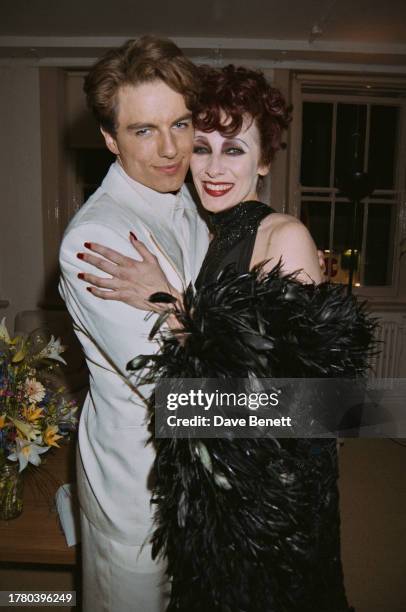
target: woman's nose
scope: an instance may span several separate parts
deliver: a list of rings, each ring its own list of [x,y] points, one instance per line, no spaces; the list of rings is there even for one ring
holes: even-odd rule
[[[209,160],[205,170],[206,174],[211,178],[214,178],[223,174],[224,174],[224,167],[220,156],[212,155]]]

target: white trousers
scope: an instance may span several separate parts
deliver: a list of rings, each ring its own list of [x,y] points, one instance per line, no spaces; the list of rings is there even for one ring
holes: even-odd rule
[[[147,544],[143,547],[136,545],[126,545],[110,538],[101,532],[91,523],[81,510],[82,571],[82,612],[164,612],[168,602],[168,593],[169,587],[165,575],[165,566],[163,562],[154,562],[151,558],[151,546]]]

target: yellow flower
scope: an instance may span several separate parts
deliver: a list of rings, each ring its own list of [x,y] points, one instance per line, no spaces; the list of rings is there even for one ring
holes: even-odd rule
[[[27,421],[32,423],[36,423],[38,419],[43,417],[42,412],[43,412],[43,408],[38,408],[33,404],[28,407],[24,407],[22,412],[24,417]]]
[[[21,435],[28,440],[35,440],[40,434],[39,429],[33,425],[29,423],[24,422],[19,419],[17,419],[10,417],[10,421],[14,424],[16,428]]]
[[[57,434],[58,430],[58,426],[54,425],[52,426],[48,426],[43,435],[43,439],[45,443],[49,446],[54,446],[59,447],[59,446],[56,441],[64,437],[62,436]]]
[[[6,419],[7,417],[5,413],[1,415],[0,416],[0,430],[4,428],[6,424]]]
[[[16,345],[16,351],[12,357],[11,361],[13,364],[17,364],[23,361],[26,357],[28,348],[24,338],[16,336],[10,343]]]

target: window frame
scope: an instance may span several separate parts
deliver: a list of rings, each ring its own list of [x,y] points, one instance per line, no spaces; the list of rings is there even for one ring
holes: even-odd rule
[[[288,198],[290,214],[300,218],[301,205],[304,192],[324,192],[331,195],[330,202],[335,202],[338,191],[336,188],[302,187],[300,182],[302,138],[302,116],[303,102],[309,101],[318,102],[340,102],[358,104],[376,104],[400,107],[399,124],[400,129],[397,152],[398,161],[395,173],[395,190],[376,190],[374,198],[365,198],[363,202],[377,202],[377,196],[390,193],[398,195],[396,204],[391,204],[386,200],[387,204],[395,207],[395,225],[393,233],[393,256],[391,268],[392,284],[383,286],[365,286],[353,288],[354,294],[367,298],[394,298],[399,292],[401,242],[406,238],[406,78],[377,77],[376,75],[351,75],[293,72],[291,83],[292,103],[294,109],[290,135],[290,148]],[[395,95],[371,95],[370,89],[376,87],[389,91],[393,91]],[[335,131],[333,130],[331,147],[333,151],[335,143]],[[354,88],[362,91],[363,87],[366,94],[354,93]],[[363,251],[365,252],[366,231],[363,237]],[[320,90],[312,92],[302,90],[311,88]],[[367,215],[364,215],[364,230],[367,222]],[[329,172],[335,172],[333,166]],[[364,155],[368,154],[367,146]]]

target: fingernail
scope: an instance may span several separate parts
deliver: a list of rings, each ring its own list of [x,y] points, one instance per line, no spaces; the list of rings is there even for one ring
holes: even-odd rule
[[[92,291],[92,288],[90,287],[86,287],[86,290],[90,292]]]
[[[82,259],[84,259],[84,254],[82,253],[77,253],[77,258]]]
[[[83,280],[84,278],[84,273],[78,273],[77,276],[79,279]]]
[[[137,238],[135,234],[131,231],[130,232],[131,237],[135,240],[137,240]]]
[[[91,247],[91,243],[89,242],[85,242],[84,245],[86,248],[90,249]]]

